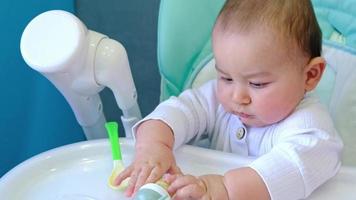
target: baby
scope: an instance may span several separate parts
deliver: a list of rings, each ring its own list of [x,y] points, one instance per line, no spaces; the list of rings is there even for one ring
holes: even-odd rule
[[[328,112],[320,103],[312,91],[317,86],[325,68],[325,62],[321,55],[321,34],[310,0],[228,0],[223,7],[213,28],[212,43],[218,78],[208,82],[199,88],[185,91],[178,97],[173,97],[162,103],[149,115],[134,127],[136,142],[136,153],[133,163],[116,178],[116,183],[120,184],[127,176],[131,178],[126,194],[130,196],[144,184],[158,180],[165,173],[173,174],[164,178],[171,184],[168,190],[176,199],[218,199],[258,200],[271,199],[291,200],[305,198],[314,190],[337,173],[340,166],[340,155],[343,145],[334,127],[333,122]],[[205,175],[197,177],[190,175],[181,175],[173,154],[173,149],[187,143],[196,145],[204,138],[208,139],[210,148],[233,153],[240,156],[251,156],[257,158],[247,166],[228,171],[223,175]]]

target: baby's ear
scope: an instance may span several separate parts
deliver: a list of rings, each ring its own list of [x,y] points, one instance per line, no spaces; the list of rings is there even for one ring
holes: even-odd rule
[[[314,89],[316,87],[320,80],[324,71],[326,64],[325,59],[321,57],[314,57],[316,58],[312,58],[305,68],[304,73],[306,77],[305,84],[305,89],[306,91],[310,91]]]

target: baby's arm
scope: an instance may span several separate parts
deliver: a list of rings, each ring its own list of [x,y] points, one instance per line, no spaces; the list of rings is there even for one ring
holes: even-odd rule
[[[121,173],[117,179],[117,183],[121,183],[126,177],[131,177],[131,183],[127,190],[128,197],[141,186],[145,183],[150,182],[154,182],[160,178],[165,173],[175,173],[179,171],[174,158],[172,150],[174,142],[175,148],[194,139],[198,139],[208,130],[213,129],[215,118],[215,112],[217,105],[215,95],[216,85],[213,81],[206,84],[197,90],[188,90],[184,92],[178,97],[172,97],[168,100],[162,103],[137,126],[135,125],[136,146],[135,147],[136,152],[133,163],[125,171]]]
[[[115,183],[119,184],[128,177],[131,177],[128,188],[126,190],[126,195],[130,196],[140,188],[144,184],[150,182],[154,182],[161,178],[162,175],[168,171],[173,174],[178,172],[179,170],[177,166],[173,155],[172,148],[174,140],[172,130],[163,122],[159,120],[148,120],[139,125],[136,135],[135,155],[133,163],[122,172],[117,178]]]
[[[262,178],[258,175],[256,171],[249,167],[245,167],[231,170],[227,172],[224,176],[224,184],[228,193],[229,200],[239,199],[237,200],[266,200],[271,199],[267,188]]]
[[[270,197],[266,186],[261,178],[252,168],[246,167],[228,171],[224,176],[218,175],[207,175],[196,177],[190,175],[176,176],[168,176],[166,181],[172,182],[168,190],[172,194],[174,194],[174,199],[192,199],[203,200],[207,199],[212,200],[232,200],[236,199],[241,200],[268,200]]]

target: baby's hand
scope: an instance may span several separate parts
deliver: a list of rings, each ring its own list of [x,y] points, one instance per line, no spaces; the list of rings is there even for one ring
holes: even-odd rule
[[[117,176],[117,177],[114,183],[118,185],[127,178],[130,177],[129,185],[125,192],[126,196],[131,196],[143,185],[147,183],[155,182],[161,178],[164,173],[168,172],[173,174],[180,173],[180,171],[176,164],[172,150],[163,144],[158,143],[156,144],[152,144],[138,148],[136,150],[136,154],[133,163]]]
[[[219,175],[206,175],[197,177],[190,175],[165,175],[164,180],[171,184],[169,185],[168,192],[173,196],[173,200],[179,200],[183,199],[198,200],[216,199],[223,200],[228,199],[226,190],[223,181],[223,177]]]
[[[199,200],[203,199],[208,196],[207,195],[207,189],[205,184],[202,180],[197,177],[190,175],[171,175],[167,174],[166,176],[165,174],[164,180],[171,184],[170,185],[168,189],[168,192],[173,196],[173,200],[188,199],[194,199]]]

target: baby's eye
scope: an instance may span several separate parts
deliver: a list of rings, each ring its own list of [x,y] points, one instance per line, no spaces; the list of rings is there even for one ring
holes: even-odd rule
[[[224,81],[228,82],[232,82],[233,81],[232,78],[224,77],[221,76],[220,79],[222,79]]]
[[[259,88],[257,89],[262,88],[268,85],[270,83],[259,83],[249,82],[249,85],[253,87],[254,88]]]

